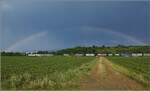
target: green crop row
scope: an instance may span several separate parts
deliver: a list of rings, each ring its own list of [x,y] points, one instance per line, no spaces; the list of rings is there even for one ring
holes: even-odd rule
[[[1,69],[1,73],[2,89],[44,89],[78,89],[79,85],[80,78],[82,75],[86,75],[95,63],[95,58],[93,57],[65,57],[61,56],[45,57],[36,57],[16,56],[2,56],[1,65],[2,65]]]
[[[114,65],[117,70],[123,73],[136,80],[143,83],[148,86],[149,86],[150,78],[150,58],[148,57],[107,57]]]

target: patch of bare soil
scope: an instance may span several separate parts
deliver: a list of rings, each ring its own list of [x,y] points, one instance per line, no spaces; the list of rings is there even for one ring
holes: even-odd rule
[[[83,77],[81,78],[80,87],[81,90],[143,90],[144,88],[141,84],[132,79],[131,79],[128,77],[120,73],[113,69],[110,61],[107,61],[109,60],[103,57],[100,57],[97,62],[96,66],[92,69],[89,76],[85,77]]]

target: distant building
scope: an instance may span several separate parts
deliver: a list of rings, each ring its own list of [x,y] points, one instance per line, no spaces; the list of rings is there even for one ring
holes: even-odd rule
[[[34,54],[37,56],[43,56],[40,54]]]
[[[95,56],[95,54],[84,54],[87,56]]]
[[[96,55],[99,56],[107,56],[107,54],[103,53],[102,54],[100,53]]]
[[[132,55],[129,53],[121,53],[121,56],[124,57],[130,57]]]
[[[84,54],[75,54],[75,56],[84,56]]]
[[[110,53],[106,56],[112,56],[114,55]]]
[[[36,56],[36,54],[27,54],[27,56]]]
[[[143,56],[150,56],[150,53],[144,53]]]
[[[116,56],[120,56],[120,54],[116,53],[117,54],[113,54]]]
[[[28,54],[28,56],[55,56],[52,54]]]
[[[71,56],[68,54],[63,54],[63,56]]]
[[[38,54],[38,56],[55,56],[52,54]]]
[[[132,53],[132,56],[135,57],[143,56],[143,54],[141,53]]]

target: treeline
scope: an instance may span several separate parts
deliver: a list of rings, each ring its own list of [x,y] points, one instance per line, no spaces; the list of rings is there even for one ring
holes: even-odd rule
[[[1,56],[25,56],[26,54],[25,53],[17,52],[1,52]]]
[[[63,53],[71,54],[82,53],[80,54],[91,53],[95,53],[93,54],[102,53],[150,53],[150,46],[123,46],[125,45],[111,46],[113,47],[102,45],[104,46],[98,46],[92,45],[94,46],[86,47],[79,47],[71,48],[60,50],[54,53],[59,54],[65,54]]]
[[[112,54],[119,53],[150,53],[150,46],[126,46],[122,45],[114,46],[104,46],[106,45],[101,46],[97,46],[93,45],[94,46],[84,47],[79,46],[77,47],[64,49],[56,51],[41,51],[33,52],[31,53],[38,54],[52,54],[56,55],[69,54],[78,54],[76,53],[81,54],[92,53],[96,54],[101,53],[114,53]],[[1,55],[4,56],[23,56],[27,55],[27,53],[23,53],[22,51],[22,53],[18,52],[1,52]]]

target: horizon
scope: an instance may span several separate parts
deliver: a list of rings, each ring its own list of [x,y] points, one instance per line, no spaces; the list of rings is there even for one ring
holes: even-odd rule
[[[130,47],[145,47],[150,45],[123,45],[117,44],[119,45],[97,45],[83,46],[77,46],[65,48],[59,49],[47,50],[49,49],[45,50],[28,50],[18,51],[4,50],[1,49],[0,52],[23,52],[21,53],[28,52],[35,52],[42,51],[55,52],[57,51],[69,49],[81,47],[86,47],[86,48],[95,46],[96,47],[101,47],[105,46],[106,48],[111,47],[117,47],[121,46]]]
[[[119,1],[112,2],[100,1],[91,1],[83,2],[79,1],[73,2],[67,1],[63,2],[63,1],[52,2],[45,0],[44,1],[40,0],[35,1],[25,0],[14,0],[10,1],[3,1],[1,4],[0,9],[4,15],[0,14],[0,16],[3,16],[2,29],[4,30],[0,30],[2,36],[0,41],[1,41],[0,49],[10,51],[16,51],[39,50],[52,50],[69,48],[77,46],[105,45],[108,46],[119,45],[149,45],[150,43],[149,18],[149,14],[148,9],[149,1],[123,1],[125,2]]]

